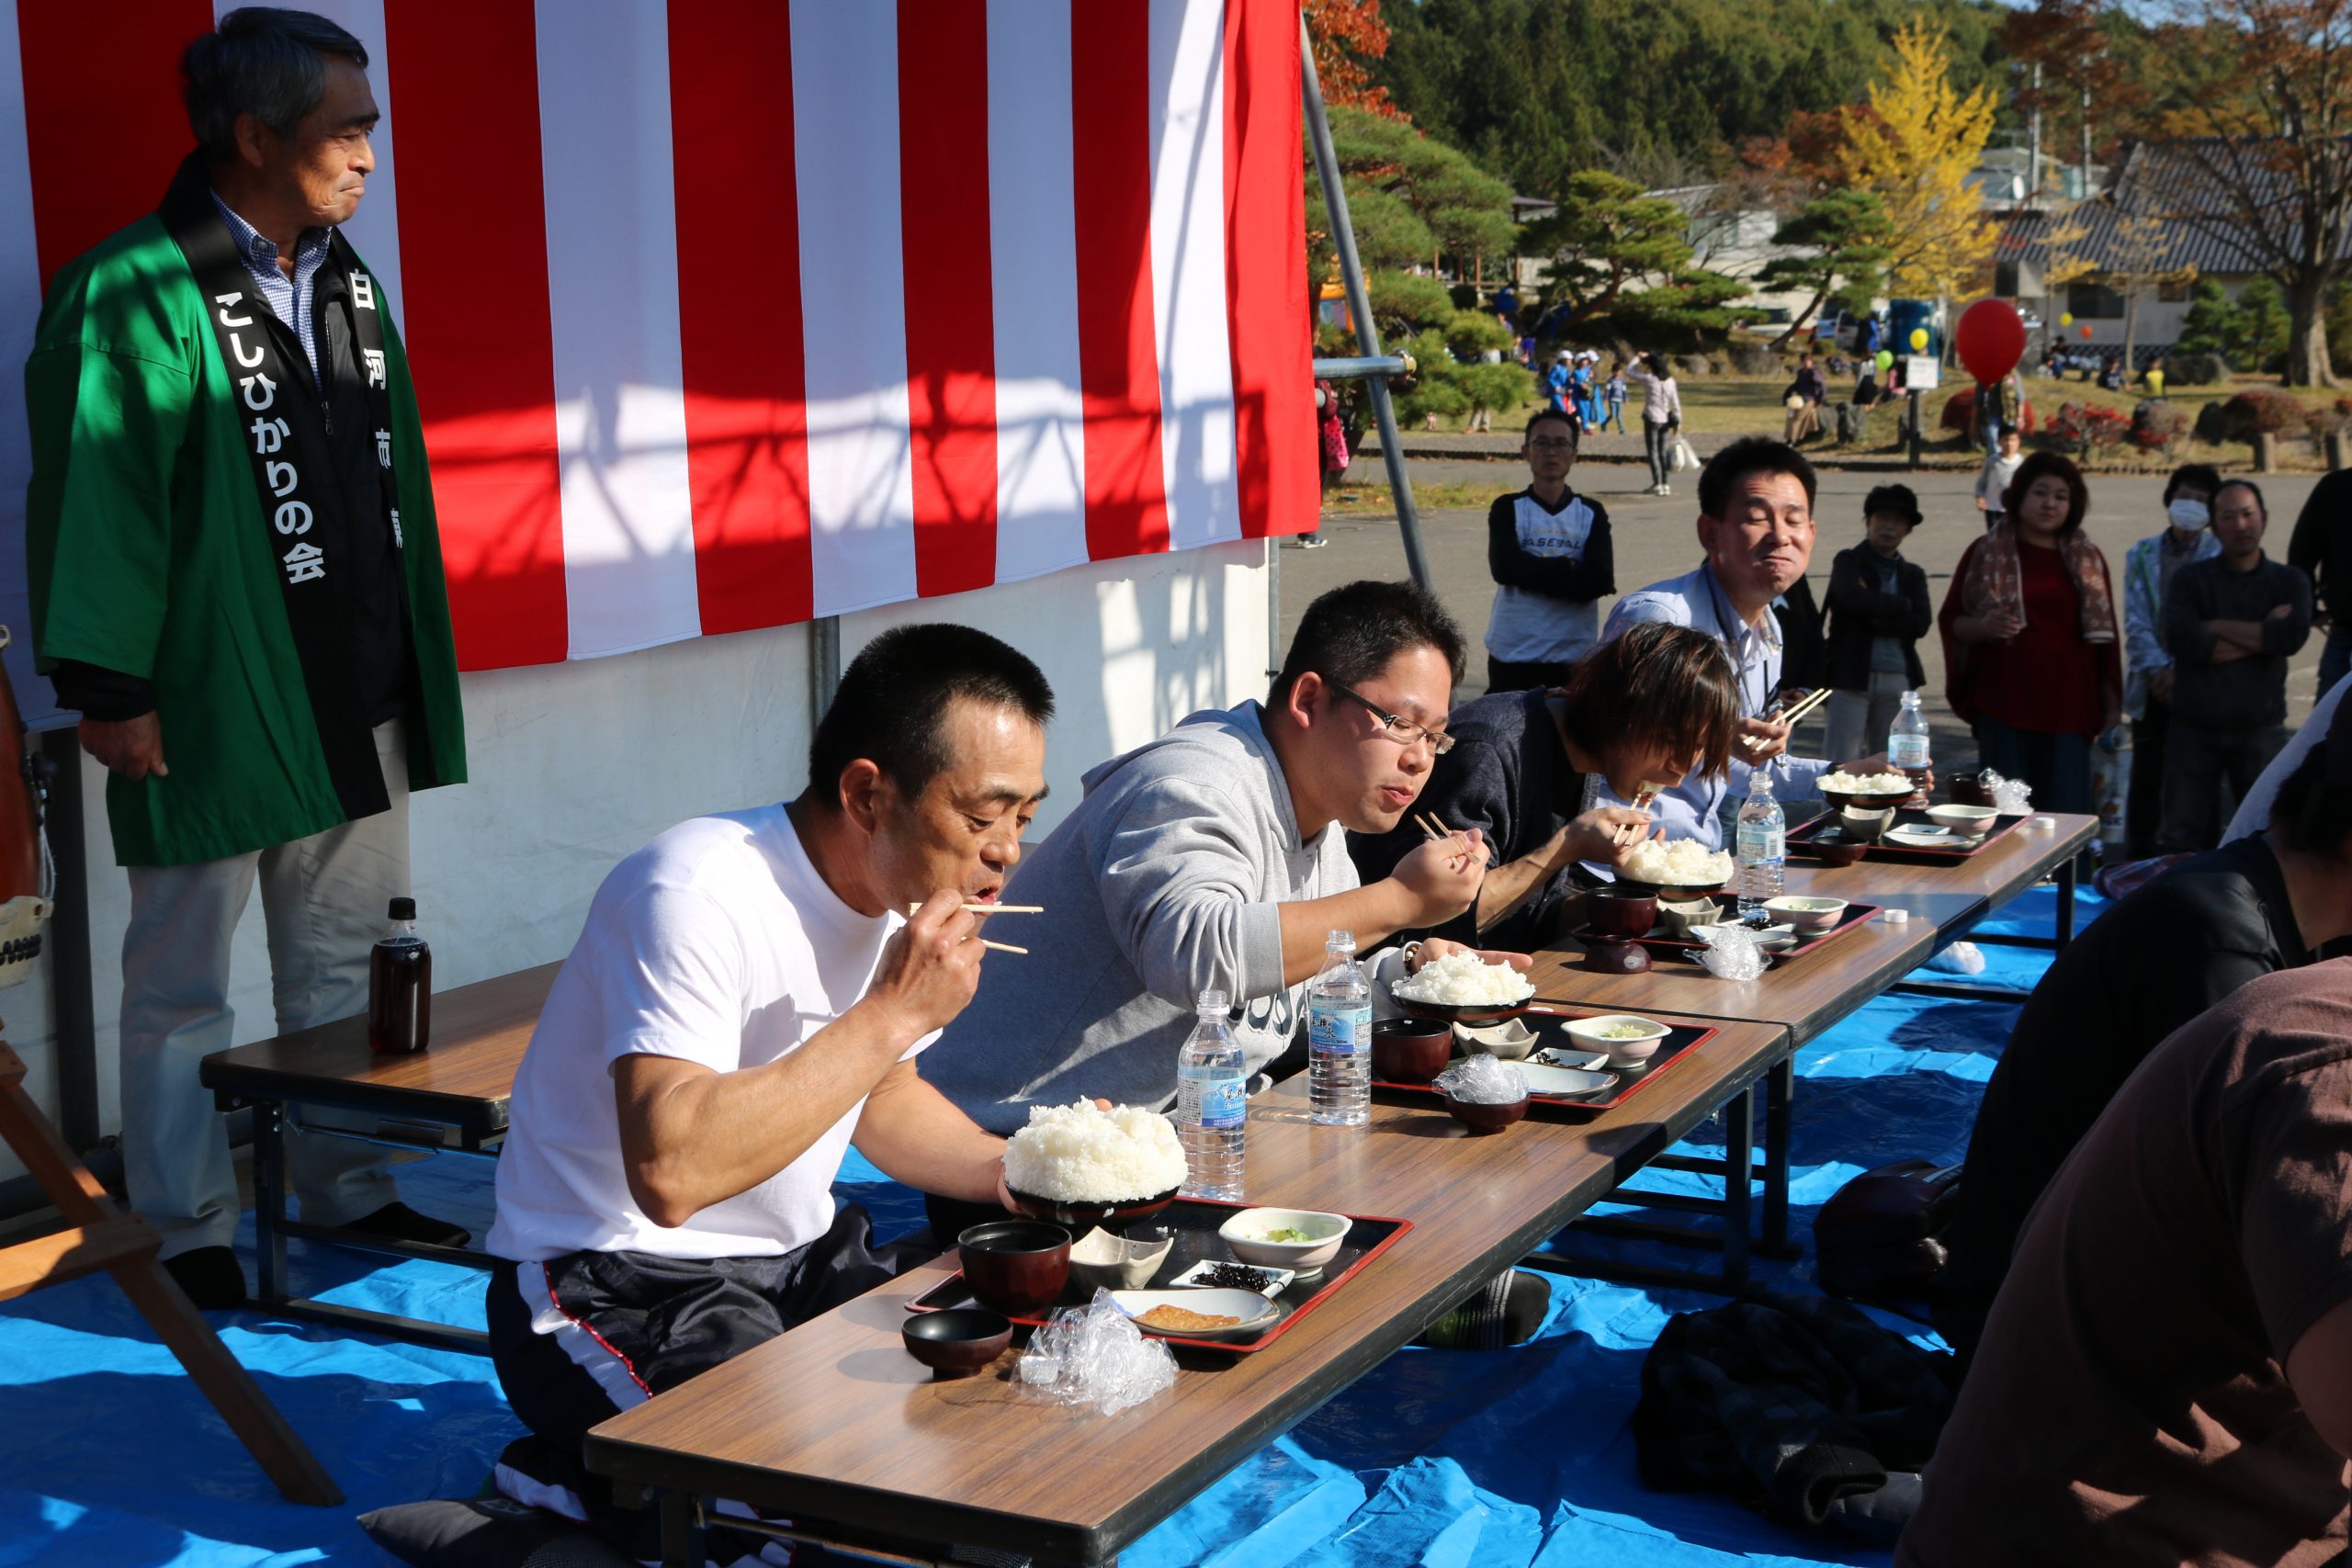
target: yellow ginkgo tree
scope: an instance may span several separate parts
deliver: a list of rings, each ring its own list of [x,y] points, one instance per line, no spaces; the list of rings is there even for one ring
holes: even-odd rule
[[[1973,291],[1991,257],[1994,231],[1966,178],[1977,164],[1994,125],[1996,101],[1988,86],[1963,96],[1951,85],[1949,35],[1919,19],[1905,23],[1893,39],[1896,59],[1891,77],[1871,86],[1867,104],[1847,108],[1836,165],[1850,188],[1877,194],[1886,218],[1888,273],[1894,292],[1914,298],[1945,298]]]

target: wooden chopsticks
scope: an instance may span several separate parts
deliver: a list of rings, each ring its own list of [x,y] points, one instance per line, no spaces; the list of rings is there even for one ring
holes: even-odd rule
[[[1044,913],[1043,906],[1012,905],[973,901],[962,904],[959,908],[964,912],[976,914],[1008,913]],[[1024,947],[978,938],[984,949],[1023,955],[1028,955],[1029,950]],[[908,906],[909,918],[920,912],[923,906],[918,903]]]
[[[1769,723],[1773,717],[1792,727],[1807,716],[1827,699],[1831,689],[1826,686],[1808,693],[1786,711],[1778,711],[1768,718]],[[1751,750],[1762,744],[1760,737],[1747,736],[1741,739]]]
[[[1623,824],[1613,829],[1611,836],[1612,844],[1621,848],[1638,841],[1645,830],[1644,826],[1637,824]],[[1630,808],[1635,811],[1646,811],[1660,792],[1659,787],[1645,781],[1630,804]]]

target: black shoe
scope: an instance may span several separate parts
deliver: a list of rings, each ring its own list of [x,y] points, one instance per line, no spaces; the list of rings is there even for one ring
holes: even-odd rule
[[[470,1239],[470,1232],[453,1224],[420,1213],[399,1201],[393,1201],[363,1217],[348,1222],[341,1228],[390,1240],[451,1247],[463,1247]]]
[[[232,1248],[223,1245],[195,1248],[162,1260],[162,1266],[198,1309],[210,1311],[241,1308],[248,1303],[248,1293],[243,1270]]]

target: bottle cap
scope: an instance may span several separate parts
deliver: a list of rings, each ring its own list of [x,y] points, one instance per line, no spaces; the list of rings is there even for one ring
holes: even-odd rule
[[[1882,912],[1881,918],[1887,923],[1896,925],[1906,924],[1909,917],[1909,910],[1900,908],[1886,908]]]
[[[1327,938],[1327,948],[1340,947],[1352,950],[1356,944],[1352,931],[1334,930],[1329,932]]]
[[[1228,993],[1222,989],[1209,988],[1199,993],[1195,1010],[1201,1014],[1224,1014],[1228,1010],[1230,1003]]]
[[[414,898],[407,897],[390,898],[389,919],[395,920],[413,920],[416,919],[416,908]]]

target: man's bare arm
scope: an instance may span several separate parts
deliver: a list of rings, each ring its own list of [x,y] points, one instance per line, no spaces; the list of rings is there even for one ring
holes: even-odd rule
[[[918,1074],[912,1059],[893,1066],[871,1092],[862,1111],[853,1142],[885,1174],[920,1190],[977,1202],[997,1201],[1005,1141],[983,1130]]]

